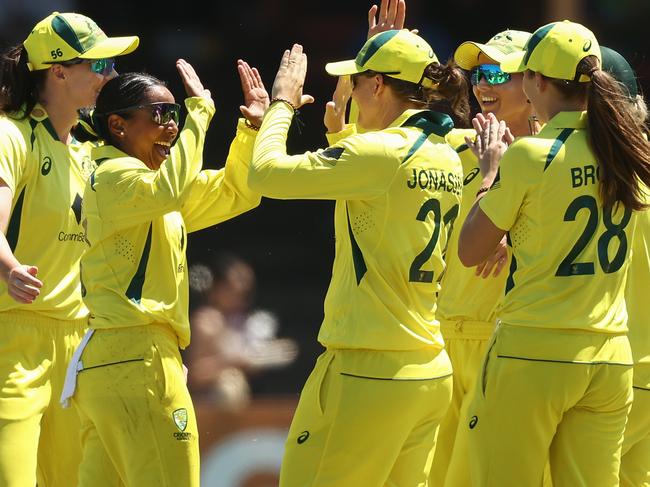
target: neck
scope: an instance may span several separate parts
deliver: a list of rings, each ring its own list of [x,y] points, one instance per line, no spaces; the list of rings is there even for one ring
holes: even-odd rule
[[[527,111],[526,116],[517,117],[512,120],[505,120],[507,125],[514,137],[520,137],[524,136],[531,135],[529,120],[531,113]]]
[[[559,97],[553,98],[549,97],[544,110],[540,110],[540,119],[545,123],[561,112],[583,111],[587,109],[586,101],[567,100]]]
[[[45,107],[49,119],[61,142],[68,144],[71,139],[70,133],[72,129],[76,124],[78,119],[77,107],[72,106],[67,100],[65,96],[58,95],[46,89],[38,101]]]
[[[381,112],[380,118],[381,116],[380,124],[382,129],[389,127],[406,109],[418,108],[408,103],[402,103],[397,101],[393,101],[386,104]]]

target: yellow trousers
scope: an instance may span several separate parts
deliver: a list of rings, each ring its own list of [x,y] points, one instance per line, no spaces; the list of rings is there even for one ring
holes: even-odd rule
[[[481,369],[490,335],[494,328],[494,324],[482,322],[465,322],[449,323],[441,322],[445,346],[453,367],[453,391],[451,404],[440,425],[434,458],[429,479],[429,487],[467,487],[471,485],[467,436],[456,432],[466,428],[467,411],[473,395],[476,379]]]
[[[64,379],[67,365],[85,330],[87,320],[63,321],[43,317],[31,312],[18,311],[0,313],[0,376],[3,384],[0,390],[0,487],[34,487],[37,482],[40,487],[68,487],[77,485],[77,472],[81,459],[80,426],[79,419],[74,411],[61,408],[58,402]]]
[[[280,487],[384,487],[426,487],[434,451],[438,426],[451,400],[452,381],[449,360],[444,350],[438,354],[405,352],[401,358],[411,356],[414,364],[428,362],[431,367],[406,366],[391,377],[379,373],[380,362],[395,359],[400,360],[401,352],[383,352],[340,350],[329,350],[321,355],[303,390],[287,439],[280,480]],[[428,368],[429,372],[418,377],[417,369],[423,372]],[[374,361],[379,367],[365,366]]]
[[[199,487],[199,460],[198,433],[194,410],[186,385],[176,336],[170,327],[164,324],[153,324],[144,326],[96,330],[80,357],[84,368],[78,373],[76,393],[71,401],[79,413],[82,425],[83,458],[79,473],[79,487]]]
[[[473,486],[516,487],[541,485],[547,460],[555,487],[618,487],[621,448],[627,415],[632,401],[632,357],[627,337],[593,333],[584,333],[501,325],[495,332],[466,418]]]
[[[634,398],[631,410],[629,414],[623,442],[620,475],[620,487],[650,487],[650,388],[634,387]]]

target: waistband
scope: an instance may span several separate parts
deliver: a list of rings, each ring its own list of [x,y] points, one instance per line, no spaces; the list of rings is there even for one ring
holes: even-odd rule
[[[178,344],[178,336],[169,323],[163,322],[154,322],[144,325],[122,326],[111,328],[100,327],[98,328],[92,328],[96,337],[113,335],[123,337],[133,336],[134,337],[141,336],[162,335],[170,339],[176,344]]]
[[[79,319],[64,320],[46,316],[33,311],[15,310],[6,311],[0,312],[0,326],[5,325],[19,325],[46,326],[59,326],[57,327],[67,326],[75,328],[83,329],[88,327],[88,318],[86,317]]]
[[[474,339],[489,340],[493,333],[496,326],[496,322],[491,322],[459,319],[461,320],[440,320],[440,329],[444,339]]]

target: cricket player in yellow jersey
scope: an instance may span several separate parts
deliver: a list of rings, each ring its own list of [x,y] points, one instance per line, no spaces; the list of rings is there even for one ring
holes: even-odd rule
[[[327,350],[321,355],[302,392],[288,436],[280,478],[280,486],[425,486],[434,452],[437,427],[451,399],[451,366],[445,351],[435,315],[437,284],[444,270],[443,255],[459,206],[463,180],[459,158],[443,138],[453,125],[448,115],[426,110],[431,99],[447,95],[454,106],[467,115],[466,83],[459,69],[439,64],[431,47],[420,37],[405,30],[390,30],[371,37],[354,60],[327,64],[329,74],[352,77],[352,98],[359,104],[358,126],[366,132],[342,139],[324,150],[292,156],[286,154],[286,136],[296,108],[310,98],[301,94],[306,72],[306,57],[298,44],[284,54],[273,88],[273,98],[256,142],[249,184],[266,196],[283,199],[335,199],[336,254],[319,340]]]
[[[90,311],[89,329],[70,364],[62,397],[64,405],[71,396],[82,421],[84,455],[79,474],[79,487],[90,487],[119,484],[128,487],[199,486],[199,458],[197,428],[192,402],[187,389],[179,351],[190,343],[186,252],[187,234],[233,217],[258,205],[261,197],[249,190],[246,183],[256,132],[251,124],[259,124],[269,99],[258,75],[243,63],[239,64],[246,104],[241,110],[250,118],[248,126],[241,120],[224,169],[201,171],[204,137],[215,106],[190,64],[180,59],[176,64],[187,90],[187,120],[176,144],[172,145],[178,133],[179,106],[162,82],[146,74],[128,73],[112,80],[101,90],[93,118],[96,131],[105,144],[91,153],[98,166],[86,185],[83,215],[89,247],[82,260],[82,280],[84,300]]]
[[[80,215],[84,184],[93,167],[90,157],[90,146],[76,142],[70,131],[77,123],[77,110],[94,105],[99,89],[115,75],[113,58],[133,51],[138,45],[138,37],[109,38],[90,18],[78,14],[55,12],[39,22],[23,43],[7,50],[0,61],[0,224],[0,452],[0,484],[4,487],[64,487],[75,485],[81,454],[78,416],[72,411],[63,411],[58,403],[67,363],[86,328],[88,311],[82,302],[79,279],[79,259],[85,247]]]
[[[632,355],[627,335],[624,292],[638,210],[646,208],[645,186],[650,182],[650,147],[630,113],[619,84],[601,68],[600,47],[592,32],[581,25],[567,21],[548,24],[535,31],[522,52],[510,54],[500,62],[505,72],[524,72],[523,88],[544,126],[537,136],[519,138],[509,147],[498,166],[493,159],[480,157],[487,192],[480,193],[461,231],[458,256],[465,265],[474,265],[487,257],[507,231],[512,244],[513,260],[499,319],[466,420],[470,433],[470,464],[473,486],[503,486],[541,485],[545,463],[549,461],[554,486],[614,487],[619,484],[620,453],[627,414],[632,400]],[[478,151],[500,143],[503,127],[492,117],[476,142]]]
[[[484,263],[474,268],[466,268],[458,259],[458,232],[453,232],[445,258],[447,266],[438,297],[437,316],[441,324],[441,330],[454,372],[454,385],[452,402],[441,425],[429,483],[434,486],[471,486],[468,464],[468,447],[465,421],[459,421],[466,413],[489,339],[494,331],[497,308],[504,295],[507,272],[501,271],[510,263],[504,240],[498,252]],[[523,75],[504,73],[498,63],[507,54],[521,50],[530,37],[528,32],[507,30],[497,34],[484,44],[469,41],[460,44],[453,58],[462,69],[469,71],[473,93],[484,116],[491,112],[499,119],[505,121],[514,137],[530,135],[530,120],[532,116],[532,107],[522,90]],[[447,136],[447,141],[457,150],[463,165],[463,199],[456,225],[460,229],[481,187],[482,177],[477,158],[465,141],[465,136],[473,140],[476,135],[475,130],[453,129]]]
[[[650,211],[645,211],[639,216],[632,250],[633,254],[629,271],[625,295],[628,318],[629,337],[634,359],[633,403],[627,420],[621,454],[620,485],[624,487],[650,487],[650,409],[650,329],[647,316],[647,301],[650,291]],[[639,93],[635,73],[625,58],[619,53],[607,47],[601,46],[603,69],[608,72],[621,83],[630,107],[642,131],[647,135],[646,123],[648,112],[645,101]]]

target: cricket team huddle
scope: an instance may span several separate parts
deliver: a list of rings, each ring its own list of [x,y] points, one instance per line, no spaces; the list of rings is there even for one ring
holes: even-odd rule
[[[23,42],[2,52],[0,71],[0,487],[196,487],[200,484],[198,427],[179,350],[190,343],[187,234],[211,227],[257,207],[263,198],[334,200],[335,256],[318,340],[325,348],[305,384],[288,433],[280,475],[280,487],[539,487],[650,487],[650,326],[644,321],[645,301],[650,292],[650,161],[646,107],[630,63],[613,48],[602,46],[586,26],[565,20],[544,25],[532,33],[510,29],[497,33],[488,42],[463,41],[446,64],[416,31],[405,29],[406,0],[383,0],[368,11],[368,39],[353,60],[327,63],[325,71],[339,80],[323,115],[329,147],[302,154],[287,155],[286,138],[298,108],[315,100],[303,92],[308,58],[298,43],[285,51],[269,94],[257,69],[240,59],[237,64],[244,102],[223,170],[202,169],[205,134],[216,109],[210,93],[188,61],[175,63],[185,89],[185,123],[180,127],[181,107],[163,81],[147,73],[116,73],[114,60],[137,49],[139,37],[108,37],[93,20],[80,14],[55,12],[38,22]],[[481,110],[471,119],[469,99],[473,94]]]

